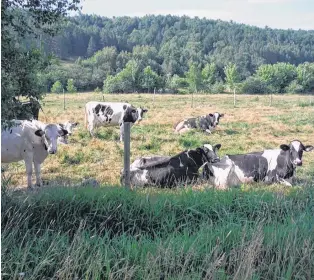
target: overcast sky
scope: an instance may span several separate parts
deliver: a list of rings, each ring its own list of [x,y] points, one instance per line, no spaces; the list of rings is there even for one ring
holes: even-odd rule
[[[143,16],[147,14],[160,14],[165,15],[169,14],[176,15],[186,15],[192,17],[197,16],[202,18],[205,17],[211,19],[232,20],[236,22],[248,24],[263,27],[268,26],[273,28],[294,29],[309,29],[314,30],[314,0],[156,0],[83,0],[82,5],[82,12],[88,14],[94,14],[108,17],[117,16]]]

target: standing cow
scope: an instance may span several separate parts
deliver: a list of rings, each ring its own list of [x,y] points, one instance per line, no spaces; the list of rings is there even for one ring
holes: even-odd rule
[[[182,183],[193,183],[198,177],[198,171],[200,167],[206,163],[213,163],[219,161],[219,158],[216,153],[222,145],[218,144],[212,147],[209,143],[203,146],[194,150],[189,150],[182,152],[175,156],[171,157],[156,156],[137,159],[130,167],[130,181],[132,186],[149,186],[172,187]]]
[[[228,155],[219,162],[214,164],[205,166],[203,170],[203,177],[215,186],[224,189],[242,183],[256,182],[261,181],[268,184],[275,183],[280,183],[289,186],[293,184],[296,168],[298,166],[302,166],[302,161],[303,151],[308,152],[314,149],[312,145],[305,146],[298,140],[294,140],[288,145],[284,144],[280,145],[280,149],[266,150],[259,152],[235,155]]]
[[[58,128],[57,124],[45,124],[37,120],[29,121],[15,121],[13,126],[2,131],[1,136],[2,143],[1,148],[1,163],[9,163],[24,160],[26,168],[27,178],[27,186],[32,188],[32,165],[34,164],[36,179],[36,185],[41,186],[42,182],[40,174],[41,170],[41,165],[49,154],[53,154],[57,153],[57,140],[59,136],[63,136],[67,134],[66,130]]]
[[[149,110],[142,108],[134,108],[131,104],[127,103],[107,102],[100,102],[92,101],[85,104],[85,123],[91,135],[94,136],[94,129],[99,127],[106,126],[104,127],[113,126],[120,126],[120,141],[123,141],[124,135],[124,122],[129,122],[133,125],[136,121],[140,122],[142,120],[144,113]]]
[[[199,129],[203,131],[204,132],[211,134],[211,133],[216,127],[219,123],[220,118],[224,116],[224,114],[221,114],[217,112],[214,112],[216,113],[193,118],[187,118],[175,124],[174,129],[176,133],[180,133],[180,134],[188,131],[191,129]]]

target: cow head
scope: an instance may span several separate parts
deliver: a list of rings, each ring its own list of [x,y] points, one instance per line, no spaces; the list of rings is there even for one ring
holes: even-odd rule
[[[68,131],[57,126],[58,125],[53,124],[49,124],[45,126],[44,130],[40,129],[35,131],[35,135],[43,138],[44,143],[48,153],[51,154],[55,154],[57,151],[57,141],[59,136],[63,137],[68,134]]]
[[[213,125],[213,127],[216,127],[219,123],[220,117],[221,119],[224,115],[225,114],[221,114],[217,112],[213,113],[215,114],[209,114],[210,118],[211,117]]]
[[[288,145],[284,144],[280,145],[280,148],[284,151],[289,151],[289,161],[295,166],[300,166],[302,165],[302,161],[303,151],[304,151],[308,152],[313,150],[314,148],[312,145],[309,145],[305,146],[298,140],[294,140]]]
[[[63,129],[68,131],[68,135],[71,136],[74,129],[75,128],[77,127],[79,123],[77,122],[73,122],[67,121],[64,123],[59,123],[59,126]]]
[[[148,110],[149,109],[145,109],[141,107],[139,107],[138,109],[137,107],[138,119],[137,119],[139,123],[143,118],[144,112],[145,114]]]
[[[206,158],[206,161],[211,163],[218,162],[220,160],[218,155],[217,154],[218,150],[221,148],[221,144],[217,144],[213,146],[209,144],[204,144],[202,148],[198,148],[203,150]]]

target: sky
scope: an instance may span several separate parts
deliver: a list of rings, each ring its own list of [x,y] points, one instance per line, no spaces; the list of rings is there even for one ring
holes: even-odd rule
[[[314,30],[314,0],[156,0],[89,0],[82,0],[82,12],[86,14],[94,14],[107,17],[120,16],[143,16],[149,14],[158,14],[165,15],[169,14],[176,15],[186,15],[192,17],[198,16],[199,18],[218,19],[228,21],[232,20],[236,22],[262,27],[268,26],[272,28],[289,29],[297,29]]]

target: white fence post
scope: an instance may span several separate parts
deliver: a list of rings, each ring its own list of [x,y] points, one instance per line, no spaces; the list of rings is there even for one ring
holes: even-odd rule
[[[124,125],[124,183],[125,187],[129,189],[130,187],[130,122],[125,122]]]

